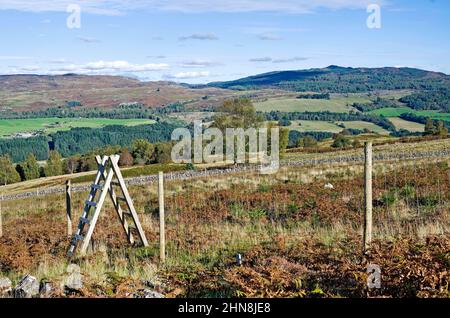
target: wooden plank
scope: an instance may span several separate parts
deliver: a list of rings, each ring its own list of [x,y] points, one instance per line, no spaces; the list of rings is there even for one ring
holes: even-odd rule
[[[0,203],[0,238],[3,237],[3,230],[2,215],[2,208],[3,198],[3,194],[2,192]]]
[[[103,175],[104,168],[109,157],[105,156],[104,157],[96,156],[96,160],[98,165],[98,170],[95,179],[94,184],[99,184],[101,179]],[[75,235],[75,237],[79,236],[83,233],[85,225],[84,223],[80,221],[78,225],[77,231]],[[73,256],[75,253],[77,246],[78,241],[76,239],[74,245],[69,248],[68,255],[69,258]],[[82,218],[86,218],[87,220],[90,210],[91,206],[85,206],[85,207],[80,219]],[[96,195],[97,191],[94,190],[89,193],[88,201],[93,201]]]
[[[67,228],[67,233],[68,237],[71,237],[73,233],[72,232],[72,222],[71,195],[71,180],[67,180],[66,183],[66,208]]]
[[[109,172],[99,199],[97,205],[96,203],[96,208],[92,218],[90,226],[83,241],[83,244],[80,252],[82,256],[84,256],[89,246],[89,243],[91,239],[97,221],[102,207],[106,197],[107,196],[109,192],[110,184],[114,175],[114,172],[112,168],[111,168]]]
[[[130,230],[129,229],[128,223],[117,199],[117,195],[116,195],[114,190],[113,187],[110,187],[109,190],[110,197],[112,201],[118,215],[123,228],[128,241],[130,244],[134,244],[134,238]],[[104,172],[102,176],[105,181],[107,176]]]
[[[125,198],[127,203],[128,209],[131,213],[135,224],[138,230],[138,234],[141,241],[145,247],[148,247],[149,245],[142,227],[130,196],[122,175],[119,167],[118,163],[120,156],[116,155],[110,157],[111,164],[115,174],[120,184],[120,187]]]
[[[84,203],[88,206],[95,207],[97,206],[97,203],[96,202],[87,201]]]
[[[367,254],[370,249],[372,238],[372,185],[372,142],[366,142],[365,145],[365,207],[364,230],[363,246],[364,254]]]
[[[81,222],[87,225],[90,225],[90,220],[85,218],[80,218],[80,222]]]
[[[160,259],[161,263],[165,263],[166,254],[165,237],[165,213],[164,192],[164,177],[163,172],[159,172],[158,185],[159,216],[160,224]]]

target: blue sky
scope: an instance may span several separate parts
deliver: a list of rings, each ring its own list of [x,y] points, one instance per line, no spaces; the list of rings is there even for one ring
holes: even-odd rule
[[[450,73],[450,2],[446,0],[316,0],[85,0],[81,1],[17,0],[0,0],[0,74],[62,74],[71,72],[86,74],[105,74],[135,76],[144,80],[171,80],[179,82],[198,83],[233,79],[275,70],[301,69],[337,65],[358,67],[407,66]],[[367,28],[367,5],[377,2],[381,8],[381,29]],[[81,28],[67,28],[67,6],[77,3],[81,9]]]

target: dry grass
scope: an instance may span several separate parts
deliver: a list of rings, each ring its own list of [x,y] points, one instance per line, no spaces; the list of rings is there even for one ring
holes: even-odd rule
[[[157,185],[129,187],[150,243],[149,248],[129,248],[112,206],[109,202],[102,213],[94,235],[95,247],[92,255],[76,261],[81,267],[85,284],[84,297],[125,297],[142,286],[150,285],[172,296],[258,296],[281,297],[350,296],[367,296],[363,283],[364,268],[360,258],[361,222],[363,207],[362,165],[341,164],[282,169],[275,175],[267,176],[251,173],[166,182],[166,222],[168,262],[165,266],[158,266]],[[410,266],[421,273],[412,275],[411,281],[399,280],[397,289],[390,285],[374,296],[442,296],[448,295],[448,278],[445,273],[450,237],[450,173],[448,160],[377,163],[374,167],[374,212],[375,260],[383,265],[388,277],[397,283],[397,274]],[[26,272],[59,284],[64,280],[67,263],[64,256],[68,243],[65,233],[64,196],[56,195],[50,197],[3,202],[4,228],[5,235],[0,241],[0,272],[16,281]],[[73,197],[74,219],[79,217],[87,193],[75,193]],[[234,266],[234,258],[237,253],[244,254],[244,268]],[[391,261],[393,257],[402,259],[402,268]],[[303,286],[294,286],[295,277],[301,277]],[[420,258],[434,267],[420,267]],[[442,275],[439,282],[425,275]],[[334,189],[325,189],[325,183],[333,183]],[[427,283],[416,286],[421,279]],[[434,292],[424,294],[430,287]],[[346,278],[338,282],[341,275]]]

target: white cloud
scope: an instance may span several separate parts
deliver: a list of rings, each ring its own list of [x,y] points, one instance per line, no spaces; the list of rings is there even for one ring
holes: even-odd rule
[[[183,36],[179,37],[180,42],[181,41],[192,40],[218,40],[218,36],[212,33],[203,33],[205,34],[199,33],[195,33],[197,34],[192,34],[187,36]]]
[[[194,60],[190,61],[184,61],[180,63],[180,66],[184,68],[201,68],[217,66],[221,65],[220,63],[207,60]]]
[[[114,73],[125,72],[132,72],[136,73],[140,72],[161,71],[169,68],[169,65],[164,63],[156,64],[132,64],[126,61],[98,61],[80,65],[72,64],[55,68],[49,70],[49,73],[58,74],[71,72],[69,73],[90,74]]]
[[[273,63],[287,63],[294,62],[305,61],[309,59],[310,58],[304,57],[292,57],[294,58],[278,59],[273,60]]]
[[[215,0],[213,4],[210,0],[60,0],[56,1],[52,0],[2,0],[0,3],[0,10],[14,9],[14,10],[38,12],[47,12],[52,11],[65,12],[68,5],[75,3],[80,4],[82,11],[96,14],[117,15],[134,10],[153,10],[187,12],[279,12],[297,14],[309,13],[321,8],[333,9],[365,9],[369,3],[378,3],[383,4],[388,0],[280,0]]]
[[[281,59],[274,59],[270,57],[262,57],[260,58],[253,58],[248,61],[253,62],[263,62],[282,63],[287,63],[303,61],[310,59],[306,57],[296,57]]]
[[[270,57],[264,57],[260,58],[253,58],[248,61],[252,62],[271,62],[272,60],[272,58]]]
[[[101,41],[97,39],[89,37],[82,37],[80,36],[76,38],[76,39],[85,43],[101,43]]]
[[[272,34],[262,34],[258,35],[258,37],[260,40],[269,41],[276,41],[284,39],[280,36]]]
[[[174,74],[169,74],[164,76],[165,78],[170,79],[176,80],[183,79],[192,79],[197,78],[208,77],[210,76],[210,72],[208,71],[201,71],[199,72],[181,72]]]

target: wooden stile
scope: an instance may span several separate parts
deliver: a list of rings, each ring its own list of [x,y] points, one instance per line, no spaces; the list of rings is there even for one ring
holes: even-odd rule
[[[140,222],[119,167],[118,162],[120,157],[119,155],[101,157],[97,156],[98,169],[96,177],[87,201],[86,201],[84,210],[80,218],[79,225],[68,252],[68,258],[74,255],[79,242],[83,242],[80,252],[81,256],[85,255],[89,246],[94,230],[106,197],[109,196],[112,201],[127,238],[130,244],[136,243],[130,230],[135,229],[140,240],[144,246],[148,247],[148,242]],[[119,186],[123,196],[119,198],[113,188],[113,184]],[[122,201],[127,205],[127,210],[125,213],[118,201]],[[94,211],[91,217],[91,211],[94,207]],[[98,191],[100,194],[96,200]],[[87,232],[84,228],[87,227]],[[107,172],[107,166],[109,167]]]

